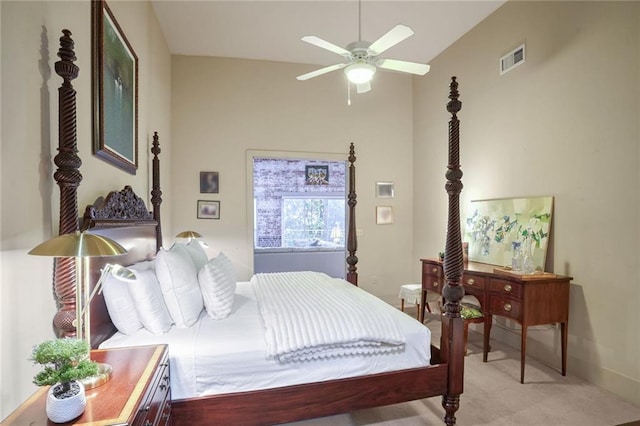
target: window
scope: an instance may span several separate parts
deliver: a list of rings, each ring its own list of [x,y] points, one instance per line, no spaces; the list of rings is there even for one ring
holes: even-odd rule
[[[345,196],[346,162],[338,161],[262,158],[254,157],[253,162],[254,231],[254,248],[259,249],[268,249],[306,250],[319,247],[329,250],[345,250],[345,228],[346,205]],[[308,178],[317,176],[322,178],[318,180]]]
[[[345,199],[336,197],[315,195],[312,197],[306,196],[283,196],[282,201],[282,243],[281,247],[344,247],[345,211]]]

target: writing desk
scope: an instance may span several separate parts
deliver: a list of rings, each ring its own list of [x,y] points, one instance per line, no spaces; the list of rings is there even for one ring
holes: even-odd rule
[[[527,329],[530,326],[559,323],[561,328],[562,366],[562,376],[566,375],[567,348],[570,282],[572,277],[550,274],[526,275],[497,271],[497,266],[468,261],[465,265],[462,280],[465,293],[476,297],[480,303],[484,318],[483,349],[483,361],[487,362],[491,329],[494,315],[505,317],[516,321],[522,326],[521,341],[521,375],[520,382],[524,383]],[[420,319],[424,320],[424,308],[429,290],[440,294],[445,283],[442,262],[436,259],[422,259],[422,291]]]

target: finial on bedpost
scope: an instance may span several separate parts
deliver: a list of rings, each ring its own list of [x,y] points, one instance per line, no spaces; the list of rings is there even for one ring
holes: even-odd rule
[[[161,150],[159,146],[159,140],[158,133],[154,132],[151,151],[153,155],[152,166],[152,187],[151,196],[152,194],[151,202],[153,206],[153,218],[157,221],[156,230],[156,251],[159,251],[162,246],[162,238],[161,223],[160,208],[162,201],[162,193],[160,185],[160,167],[158,155],[160,154]]]
[[[58,90],[59,100],[59,134],[58,153],[54,158],[54,162],[58,167],[53,176],[60,188],[60,204],[59,235],[72,233],[78,230],[77,188],[82,180],[82,176],[79,170],[82,163],[77,154],[76,117],[76,92],[70,82],[78,76],[79,67],[73,63],[76,59],[74,51],[74,43],[69,30],[63,29],[58,56],[62,59],[55,63],[55,72],[64,79]],[[76,317],[76,273],[75,260],[71,258],[55,258],[54,263],[53,286],[58,311],[53,318],[54,331],[58,337],[70,337],[75,336],[75,327],[73,323]]]
[[[357,203],[355,167],[356,158],[354,144],[351,143],[348,157],[349,167],[349,190],[348,197],[349,217],[348,236],[347,245],[348,255],[346,261],[348,265],[347,270],[347,281],[357,286],[358,285],[357,266],[358,259],[356,255],[357,247],[356,222],[355,213],[355,207]]]
[[[446,110],[452,114],[449,124],[449,146],[445,188],[449,198],[447,235],[446,236],[444,265],[445,283],[442,293],[445,300],[443,323],[443,334],[441,338],[441,352],[446,358],[449,370],[449,382],[447,394],[443,395],[442,405],[446,412],[444,420],[447,425],[454,425],[456,421],[455,414],[459,407],[459,399],[463,389],[462,374],[464,363],[463,321],[460,315],[460,302],[465,293],[462,284],[462,274],[464,269],[460,221],[460,208],[459,197],[463,187],[461,180],[463,174],[460,167],[459,124],[457,114],[461,109],[462,104],[458,99],[459,95],[456,77],[451,78],[449,100]],[[459,377],[455,382],[452,377]]]

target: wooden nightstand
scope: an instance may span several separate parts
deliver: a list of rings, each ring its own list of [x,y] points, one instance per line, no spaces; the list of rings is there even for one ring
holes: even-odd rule
[[[87,405],[83,414],[72,422],[64,424],[85,425],[115,425],[132,426],[171,425],[171,400],[168,349],[167,345],[144,346],[98,350],[91,351],[91,358],[96,361],[110,364],[113,368],[112,379],[105,384],[87,392]],[[45,408],[45,400],[48,387],[42,387],[3,421],[1,425],[54,425],[47,418]]]

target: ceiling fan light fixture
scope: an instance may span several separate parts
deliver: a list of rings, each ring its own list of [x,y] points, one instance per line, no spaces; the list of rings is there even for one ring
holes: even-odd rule
[[[371,81],[376,71],[376,67],[370,64],[363,62],[358,62],[345,67],[345,73],[349,81],[355,84],[359,84],[366,83]]]

